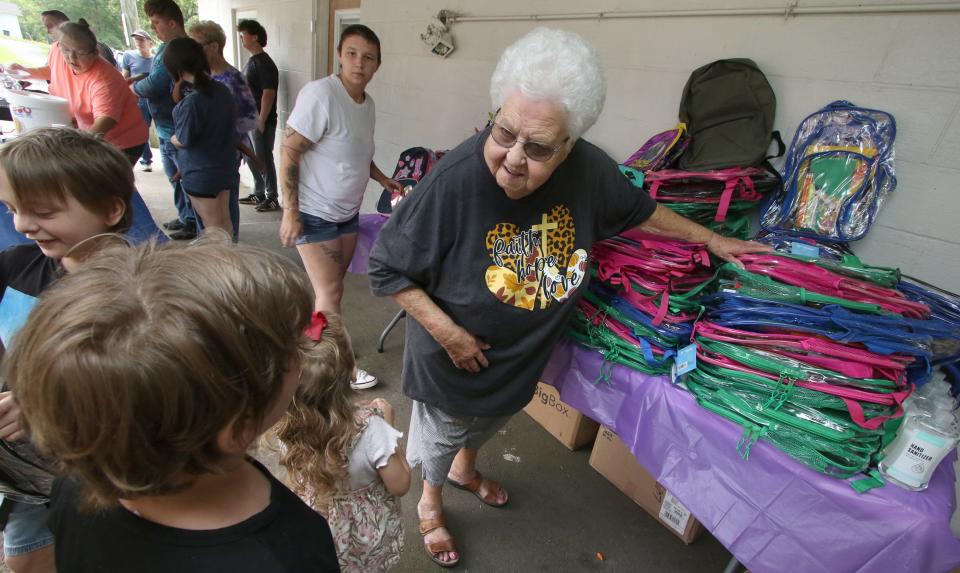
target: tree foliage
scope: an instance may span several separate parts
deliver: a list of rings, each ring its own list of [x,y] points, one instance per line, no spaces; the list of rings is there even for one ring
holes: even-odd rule
[[[10,0],[21,9],[20,24],[24,38],[42,42],[47,42],[46,31],[41,21],[40,15],[43,11],[53,9],[61,10],[73,20],[84,18],[88,21],[99,40],[116,49],[125,49],[130,45],[124,35],[121,14],[120,0]],[[176,0],[183,11],[187,29],[197,19],[197,0]],[[143,0],[137,0],[140,28],[152,33],[147,16],[143,10]]]

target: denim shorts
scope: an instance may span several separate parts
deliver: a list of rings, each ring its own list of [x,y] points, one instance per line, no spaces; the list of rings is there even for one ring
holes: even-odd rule
[[[328,221],[324,219],[301,211],[299,214],[302,225],[302,230],[301,235],[296,242],[297,245],[309,244],[334,240],[343,235],[356,234],[359,228],[359,213],[346,221],[338,223]]]
[[[4,536],[3,549],[5,556],[15,556],[33,552],[53,544],[54,537],[47,524],[50,511],[45,504],[30,504],[8,500],[4,500],[3,504],[12,504],[12,508],[3,531]]]
[[[225,191],[229,192],[234,185],[234,181],[227,179],[219,179],[216,181],[193,181],[186,182],[181,179],[180,184],[184,193],[191,197],[205,198],[209,199],[216,198],[220,193]]]

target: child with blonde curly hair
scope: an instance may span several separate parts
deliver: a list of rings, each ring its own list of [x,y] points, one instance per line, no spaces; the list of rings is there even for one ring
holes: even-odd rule
[[[281,463],[287,471],[296,492],[313,508],[326,516],[331,527],[341,567],[344,572],[368,573],[386,571],[398,561],[404,543],[399,498],[408,491],[410,484],[410,469],[399,441],[403,434],[393,428],[394,414],[389,404],[379,399],[364,403],[355,403],[356,396],[350,385],[355,365],[352,349],[339,319],[316,311],[306,332],[310,342],[303,355],[300,385],[288,410],[274,430],[283,447]]]

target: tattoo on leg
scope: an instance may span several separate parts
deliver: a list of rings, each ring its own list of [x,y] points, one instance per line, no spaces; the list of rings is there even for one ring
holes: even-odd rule
[[[321,248],[327,256],[329,256],[333,261],[339,265],[342,265],[343,257],[342,253],[339,249],[333,248],[324,244],[320,244]]]

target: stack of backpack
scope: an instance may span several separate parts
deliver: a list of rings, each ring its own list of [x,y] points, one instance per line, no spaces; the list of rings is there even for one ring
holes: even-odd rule
[[[672,277],[659,299],[637,278],[650,269],[643,256],[623,251],[623,244],[609,243],[594,252],[606,291],[594,286],[572,330],[595,349],[608,345],[605,358],[663,373],[668,356],[689,356],[694,344],[696,360],[681,380],[702,406],[744,428],[736,448],[745,459],[756,441],[763,440],[816,471],[844,479],[872,471],[881,448],[895,433],[903,412],[902,402],[939,367],[960,371],[960,297],[901,275],[898,269],[864,265],[846,245],[866,235],[882,204],[896,186],[893,164],[896,123],[891,114],[837,100],[802,120],[787,152],[773,126],[776,102],[768,81],[751,60],[720,60],[694,71],[685,87],[677,127],[654,136],[622,165],[621,170],[658,202],[726,236],[751,237],[748,213],[762,204],[760,239],[775,250],[741,255],[738,264],[720,264],[710,279],[695,285],[681,282],[704,274]],[[787,154],[782,175],[769,166],[767,151],[771,140],[779,142],[779,155]],[[873,478],[850,483],[859,492],[883,483]]]
[[[742,267],[729,263],[720,266],[712,291],[701,299],[705,311],[694,327],[698,363],[684,383],[702,406],[742,426],[744,432],[737,448],[745,459],[756,440],[766,441],[804,464],[827,475],[846,478],[865,472],[871,475],[879,451],[895,433],[903,411],[901,406],[914,387],[926,383],[933,369],[955,363],[960,354],[960,298],[901,275],[898,269],[866,265],[843,245],[776,233],[761,238],[776,251],[741,256]],[[850,483],[858,492],[883,483],[870,479]]]
[[[754,62],[748,59],[717,60],[694,71],[685,86],[679,110],[680,124],[675,128],[654,136],[623,163],[624,168],[644,172],[643,185],[653,198],[675,211],[724,235],[746,238],[750,234],[748,214],[766,196],[780,189],[780,176],[768,163],[767,150],[772,140],[778,143],[780,157],[785,151],[779,132],[773,130],[777,100],[767,79]]]
[[[700,298],[713,280],[714,272],[705,245],[668,240],[633,229],[613,238],[594,244],[591,255],[593,265],[590,285],[567,328],[566,335],[586,347],[600,351],[608,364],[618,363],[649,374],[666,374],[670,372],[676,347],[687,342],[692,334],[692,324],[701,309]],[[599,378],[609,381],[609,366],[604,366]]]

